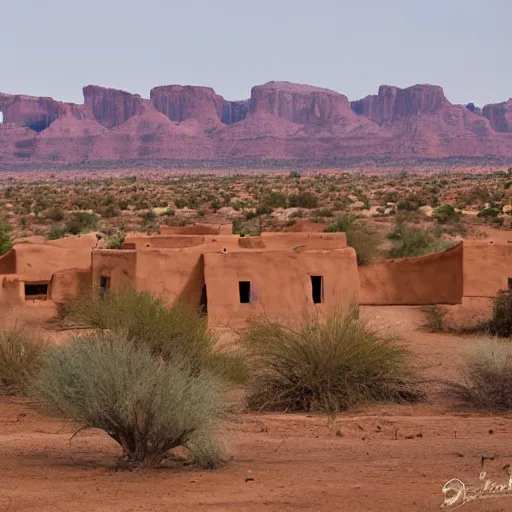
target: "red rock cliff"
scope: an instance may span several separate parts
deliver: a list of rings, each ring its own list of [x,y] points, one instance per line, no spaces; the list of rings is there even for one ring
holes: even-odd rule
[[[59,103],[51,98],[26,96],[24,95],[0,95],[0,109],[3,113],[3,122],[15,124],[28,127],[37,132],[44,130],[58,117],[60,108]]]
[[[100,124],[107,128],[112,128],[125,122],[134,115],[140,113],[141,109],[142,98],[138,95],[119,90],[90,85],[83,88],[85,110],[91,114]]]
[[[395,120],[399,118],[403,118],[415,116],[422,114],[432,114],[437,112],[444,106],[450,105],[444,94],[443,90],[440,86],[422,85],[417,85],[403,89],[384,85],[380,87],[377,95],[370,95],[360,100],[351,102],[351,107],[356,114],[364,116],[373,121],[381,125]]]
[[[352,115],[347,97],[333,91],[305,85],[294,84],[286,82],[270,82],[264,85],[252,87],[249,112],[253,114],[269,114],[275,117],[282,118],[295,123],[303,124],[325,122],[331,122],[344,117]]]
[[[171,120],[177,122],[182,122],[191,119],[195,119],[203,122],[207,124],[213,123],[219,123],[223,114],[224,99],[220,96],[216,94],[212,88],[205,87],[189,86],[171,85],[169,86],[161,86],[153,88],[150,93],[150,97],[156,109],[165,115]]]
[[[495,104],[490,104],[483,107],[482,113],[489,120],[492,127],[496,132],[512,132],[512,98],[506,102]]]

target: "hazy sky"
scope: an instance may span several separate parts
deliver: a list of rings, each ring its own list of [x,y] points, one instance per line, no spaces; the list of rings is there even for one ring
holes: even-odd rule
[[[149,90],[155,85],[176,84],[209,85],[229,100],[249,98],[251,86],[273,80],[284,80],[327,87],[345,94],[353,100],[375,93],[381,83],[406,87],[420,82],[442,85],[449,100],[455,103],[474,102],[478,105],[506,100],[512,96],[512,0],[146,0],[0,0],[0,92],[51,96],[58,100],[82,102],[82,86],[92,83],[122,89],[149,97]]]

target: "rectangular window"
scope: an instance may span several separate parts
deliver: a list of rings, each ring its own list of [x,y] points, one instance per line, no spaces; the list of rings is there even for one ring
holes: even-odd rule
[[[103,295],[109,290],[110,286],[110,277],[106,276],[100,276],[100,294]]]
[[[250,291],[250,285],[251,285],[250,281],[239,281],[239,291],[240,303],[249,303],[251,302]]]
[[[47,281],[42,283],[24,283],[25,297],[26,300],[46,300],[48,293],[48,285]]]
[[[312,295],[313,303],[317,304],[319,303],[323,303],[323,276],[311,276],[312,291]]]

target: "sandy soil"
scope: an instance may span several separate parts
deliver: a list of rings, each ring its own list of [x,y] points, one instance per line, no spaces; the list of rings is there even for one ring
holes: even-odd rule
[[[418,406],[375,406],[345,413],[330,421],[321,415],[244,414],[227,427],[226,438],[231,448],[231,460],[224,468],[214,471],[204,471],[189,467],[173,467],[170,463],[157,470],[119,471],[115,469],[119,449],[107,436],[97,431],[82,432],[70,441],[74,429],[72,424],[42,416],[23,398],[0,398],[0,511],[75,512],[229,511],[298,511],[405,512],[438,510],[443,500],[441,489],[446,481],[455,476],[470,485],[477,485],[483,456],[496,458],[486,463],[495,480],[505,483],[506,477],[500,468],[512,461],[512,416],[470,414],[455,410],[439,394],[439,383],[428,381],[429,402]],[[472,339],[448,334],[431,334],[418,330],[424,318],[418,308],[363,308],[363,315],[403,336],[423,374],[429,379],[454,378],[460,357]],[[462,511],[512,511],[511,496],[463,505]]]

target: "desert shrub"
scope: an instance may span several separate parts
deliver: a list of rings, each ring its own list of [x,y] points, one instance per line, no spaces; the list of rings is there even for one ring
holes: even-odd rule
[[[217,336],[207,327],[207,319],[198,312],[183,304],[168,307],[163,300],[144,291],[140,292],[129,287],[118,292],[110,291],[101,298],[89,297],[79,299],[72,304],[69,311],[70,316],[90,327],[124,333],[138,345],[148,346],[154,354],[161,356],[167,361],[174,358],[185,359],[197,369],[208,369],[218,374],[228,381],[238,383],[244,381],[247,374],[243,357],[236,351],[220,351]]]
[[[98,428],[105,432],[120,445],[128,462],[140,465],[154,466],[160,463],[168,451],[179,446],[185,447],[195,462],[206,468],[216,467],[222,460],[221,444],[218,439],[218,428],[224,413],[224,402],[221,383],[208,372],[195,372],[187,360],[175,359],[168,361],[154,355],[148,347],[134,342],[121,333],[105,332],[99,334],[75,337],[69,344],[57,347],[46,354],[32,389],[32,396],[38,400],[48,412],[73,420],[82,428]]]
[[[62,238],[67,235],[67,230],[65,226],[61,225],[54,225],[52,226],[51,226],[47,233],[46,238],[49,240],[54,240]]]
[[[52,207],[47,210],[43,212],[44,217],[54,222],[59,222],[63,221],[65,216],[64,212],[61,208],[57,207]]]
[[[263,204],[268,206],[272,208],[286,208],[287,204],[287,197],[283,193],[279,192],[270,192],[263,200]]]
[[[446,383],[446,392],[448,396],[456,400],[463,406],[486,410],[512,410],[512,344],[494,339],[490,339],[476,345],[469,351],[460,369],[461,374],[458,381]]]
[[[425,326],[430,332],[442,332],[445,328],[445,312],[435,305],[431,307],[425,308],[424,312],[425,311],[427,318]]]
[[[94,213],[86,212],[73,212],[69,218],[66,223],[66,228],[69,233],[73,235],[77,235],[85,233],[92,231],[96,229],[98,225],[98,217]]]
[[[0,256],[8,252],[12,248],[13,244],[13,238],[11,234],[12,230],[12,227],[7,220],[0,213]]]
[[[336,219],[336,221],[325,229],[326,232],[346,232],[347,244],[355,249],[359,265],[367,265],[375,258],[379,251],[380,241],[377,235],[365,225],[356,223],[356,217],[348,215],[342,215]]]
[[[489,207],[491,208],[485,208],[479,211],[479,212],[476,217],[487,218],[491,218],[496,217],[501,213],[501,209],[495,208]]]
[[[453,207],[452,205],[448,204],[444,204],[435,208],[432,213],[432,217],[442,224],[453,222],[459,220],[460,216]]]
[[[115,234],[108,238],[105,244],[105,248],[108,249],[120,249],[125,239],[125,235],[121,233],[115,233]]]
[[[314,318],[303,319],[295,328],[267,318],[254,319],[245,335],[245,344],[251,356],[252,376],[250,381],[249,406],[258,409],[268,408],[288,411],[301,410],[305,411],[320,410],[334,413],[360,403],[378,401],[411,402],[421,399],[423,395],[416,387],[413,374],[408,365],[405,351],[397,346],[392,339],[383,336],[372,330],[353,313],[332,312],[325,322]]]
[[[415,257],[445,250],[451,246],[451,242],[442,240],[426,230],[407,226],[404,222],[398,221],[393,231],[389,233],[388,238],[395,242],[389,253],[389,258]]]
[[[25,329],[15,326],[0,329],[0,391],[9,394],[25,394],[40,366],[42,357],[46,348],[46,344],[43,340],[38,338],[32,333]]]
[[[288,203],[290,207],[297,207],[310,209],[318,207],[318,197],[314,194],[310,192],[305,191],[294,194],[289,195],[288,199]]]
[[[491,333],[501,337],[512,337],[512,292],[508,291],[502,291],[494,300],[492,316],[488,326]]]

